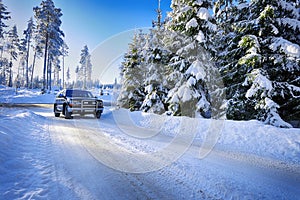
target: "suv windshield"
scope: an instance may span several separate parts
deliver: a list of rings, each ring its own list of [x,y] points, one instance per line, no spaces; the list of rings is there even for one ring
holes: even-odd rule
[[[92,96],[91,92],[80,90],[67,90],[66,92],[66,96],[69,97],[93,97],[93,94]]]

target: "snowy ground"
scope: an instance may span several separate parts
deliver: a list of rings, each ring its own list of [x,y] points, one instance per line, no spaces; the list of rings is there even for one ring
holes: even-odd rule
[[[34,106],[24,105],[16,107],[0,107],[0,199],[300,199],[300,129],[281,129],[265,125],[257,121],[240,122],[230,121],[221,122],[210,120],[160,116],[138,112],[130,113],[125,110],[107,106],[100,120],[95,119],[92,115],[84,117],[75,116],[71,121],[61,118],[54,118],[51,105]],[[8,88],[0,87],[0,103],[52,103],[54,99],[54,94],[40,95],[38,91],[20,91],[17,96]],[[211,147],[210,142],[216,142],[212,151],[206,156],[204,146]],[[212,130],[217,132],[212,139],[208,135]],[[109,97],[104,96],[108,102]]]

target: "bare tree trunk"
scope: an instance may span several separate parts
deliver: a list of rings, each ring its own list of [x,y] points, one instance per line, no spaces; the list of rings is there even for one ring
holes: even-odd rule
[[[49,83],[48,84],[50,92],[52,89],[51,85],[52,83],[52,62],[49,57],[49,62],[48,60],[49,64],[49,67],[48,65],[49,69]]]
[[[0,70],[2,68],[3,56],[4,46],[2,46],[1,49],[0,64]]]
[[[63,54],[63,66],[62,66],[63,68],[62,72],[63,70],[62,74],[63,72],[62,77],[63,81],[62,79],[63,84],[62,82],[63,86],[62,86],[64,90],[65,86],[65,79],[64,81],[65,77],[65,68],[64,63],[65,65],[64,61],[64,57],[65,57]]]
[[[29,60],[30,46],[30,39],[29,37],[27,47],[26,62],[26,70],[25,74],[26,78],[26,82],[25,87],[28,88],[29,86],[29,76],[28,72],[29,66]]]
[[[9,76],[8,87],[12,87],[12,61],[10,61],[9,66],[10,70],[9,68]]]
[[[47,91],[48,89],[51,90],[51,80],[52,82],[51,78],[51,74],[52,68],[51,70],[52,64],[52,63],[49,52],[48,51],[47,66]]]
[[[1,80],[0,85],[1,83],[2,82],[4,85],[5,81],[5,66],[3,66],[3,56],[4,46],[2,46],[1,49],[0,64],[0,69],[2,69],[2,73],[1,71],[2,75],[2,77],[1,77],[3,80],[3,82]]]
[[[46,36],[45,47],[44,58],[44,62],[43,77],[43,89],[42,87],[43,92],[45,92],[47,84],[46,83],[46,77],[47,65],[48,49],[48,43],[49,37],[47,32]]]
[[[30,83],[31,81],[31,89],[33,89],[33,78],[35,65],[37,53],[35,50],[33,61],[32,68],[31,79]]]

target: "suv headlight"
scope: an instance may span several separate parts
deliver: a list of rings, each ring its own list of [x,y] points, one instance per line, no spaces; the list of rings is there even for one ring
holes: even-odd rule
[[[98,102],[98,107],[103,107],[103,101],[101,100],[96,101]]]

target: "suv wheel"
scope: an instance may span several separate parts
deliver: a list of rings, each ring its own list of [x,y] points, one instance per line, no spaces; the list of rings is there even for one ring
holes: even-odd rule
[[[99,111],[97,111],[95,115],[95,116],[98,120],[101,116],[101,112]]]
[[[68,105],[66,105],[65,108],[65,119],[71,119],[72,117],[70,112],[68,112]]]
[[[54,111],[55,117],[60,117],[60,112],[57,112],[57,109],[55,104],[54,106]]]

